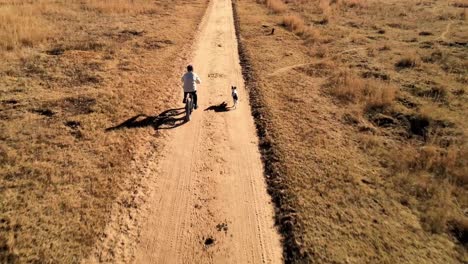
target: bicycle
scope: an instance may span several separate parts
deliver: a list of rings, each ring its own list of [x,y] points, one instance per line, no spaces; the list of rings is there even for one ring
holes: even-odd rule
[[[185,100],[185,109],[186,113],[185,120],[186,122],[190,121],[190,116],[194,108],[193,101],[193,95],[191,93],[187,93]]]

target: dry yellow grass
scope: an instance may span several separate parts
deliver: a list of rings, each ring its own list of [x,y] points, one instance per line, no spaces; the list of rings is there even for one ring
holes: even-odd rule
[[[112,208],[118,205],[121,212],[137,207],[134,196],[143,179],[132,174],[134,159],[139,159],[149,146],[156,149],[161,140],[154,136],[159,124],[151,121],[138,129],[105,130],[137,115],[146,114],[156,120],[159,113],[172,107],[178,102],[178,87],[171,87],[173,72],[183,68],[183,57],[206,7],[206,1],[198,0],[189,2],[168,0],[154,1],[124,0],[108,1],[41,0],[29,1],[0,1],[0,187],[0,263],[80,263],[104,235],[104,229],[111,217]],[[113,262],[110,254],[102,261]],[[116,253],[116,245],[109,249]]]
[[[238,1],[242,40],[252,65],[251,90],[259,127],[264,127],[265,154],[270,184],[279,192],[272,191],[282,210],[278,222],[283,224],[286,237],[287,260],[294,262],[338,263],[399,262],[436,263],[440,262],[461,263],[468,261],[466,246],[468,217],[465,212],[468,205],[467,179],[468,171],[467,120],[466,67],[466,35],[460,34],[468,29],[460,4],[432,1],[427,2],[395,0],[385,1],[334,1],[318,0],[286,1],[289,10],[277,16],[251,0]],[[285,26],[275,32],[275,37],[257,34],[258,23]],[[319,32],[318,41],[305,41],[301,34],[310,25]],[[296,33],[300,38],[293,36],[288,31]]]
[[[366,8],[367,6],[367,0],[341,0],[340,3],[345,6],[349,8]]]
[[[157,11],[157,7],[153,1],[145,0],[86,0],[82,8],[90,10],[95,10],[99,12],[108,13],[129,13],[138,14],[153,13]]]
[[[48,38],[54,38],[56,34],[60,34],[60,29],[54,28],[54,23],[45,19],[44,15],[48,14],[75,15],[79,10],[113,14],[150,14],[157,11],[157,6],[154,2],[146,0],[88,0],[80,2],[69,1],[65,0],[55,3],[49,0],[39,0],[32,2],[14,1],[8,0],[0,1],[0,50],[13,50],[24,47],[31,47],[39,45]],[[76,7],[74,9],[69,7]]]
[[[37,8],[39,6],[27,5],[10,5],[4,4],[0,6],[0,50],[12,50],[21,47],[32,47],[45,40],[50,35],[50,25],[39,16],[40,12]]]

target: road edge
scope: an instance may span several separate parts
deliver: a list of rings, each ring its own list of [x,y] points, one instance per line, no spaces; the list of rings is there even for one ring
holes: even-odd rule
[[[251,108],[251,113],[254,119],[257,135],[259,139],[259,148],[264,170],[264,174],[267,184],[267,189],[275,205],[275,224],[277,225],[282,236],[283,256],[286,263],[310,263],[310,258],[304,249],[302,236],[303,232],[303,227],[296,217],[296,213],[292,201],[295,199],[288,193],[284,177],[285,175],[278,163],[280,155],[274,141],[268,131],[269,112],[265,105],[263,95],[257,83],[257,77],[255,71],[252,66],[250,57],[241,37],[240,28],[240,21],[237,10],[237,0],[232,0],[232,7],[233,11],[239,57],[246,88],[248,92]]]

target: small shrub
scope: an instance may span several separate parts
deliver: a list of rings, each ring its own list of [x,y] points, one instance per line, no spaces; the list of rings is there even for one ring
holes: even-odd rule
[[[423,215],[422,222],[423,220],[423,227],[433,233],[441,233],[446,231],[448,226],[449,220],[453,217],[449,212],[453,205],[452,200],[452,193],[454,189],[447,181],[442,181],[437,183],[432,181],[431,187],[431,191],[430,199],[426,202],[428,207]]]
[[[336,75],[332,77],[329,84],[330,88],[330,93],[340,99],[346,101],[351,101],[355,102],[359,100],[364,90],[366,85],[365,80],[359,78],[352,74],[348,71],[341,71]]]
[[[267,7],[271,9],[274,13],[282,13],[286,11],[287,9],[287,5],[281,0],[267,0],[266,3]]]
[[[387,44],[385,44],[381,47],[377,49],[380,51],[386,51],[391,50],[391,47]]]
[[[364,95],[365,109],[370,110],[378,108],[384,108],[390,106],[395,100],[398,89],[394,86],[389,83],[375,80],[369,80],[364,91]]]
[[[414,54],[408,54],[395,63],[395,65],[396,67],[401,69],[406,68],[411,68],[415,67],[419,65],[419,59],[417,55],[413,53]]]
[[[372,79],[363,79],[347,71],[339,73],[331,79],[329,85],[331,94],[342,100],[362,104],[365,110],[369,111],[378,108],[384,108],[390,106],[395,100],[398,88],[388,83]]]
[[[322,14],[329,15],[330,15],[332,9],[330,5],[330,0],[320,0],[319,5],[320,8],[322,12]]]
[[[288,15],[283,17],[282,24],[285,27],[289,30],[296,33],[301,33],[305,31],[306,27],[304,22],[303,19],[296,15]]]
[[[422,220],[424,225],[425,229],[428,230],[433,233],[438,234],[444,232],[446,229],[448,218],[446,211],[444,208],[431,208],[431,210],[427,212],[426,213]]]
[[[320,58],[324,58],[328,56],[328,49],[326,45],[319,45],[312,48],[309,53],[312,57],[313,56]]]
[[[445,86],[436,86],[434,87],[433,87],[427,91],[422,92],[421,95],[429,97],[436,101],[440,101],[446,99],[446,98],[448,94],[448,88]]]
[[[300,33],[301,37],[305,40],[307,44],[312,44],[320,41],[321,37],[320,31],[318,29],[311,27],[306,27],[303,32]]]
[[[434,63],[438,62],[442,63],[442,64],[447,62],[448,58],[448,54],[445,52],[441,50],[438,49],[434,51],[428,56],[426,56],[422,58],[422,61],[428,63]]]

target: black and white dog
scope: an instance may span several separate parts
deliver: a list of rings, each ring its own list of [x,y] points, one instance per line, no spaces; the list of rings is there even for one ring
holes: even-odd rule
[[[231,94],[233,99],[234,107],[235,108],[237,107],[238,99],[237,87],[235,86],[231,86],[231,90],[232,92]]]

